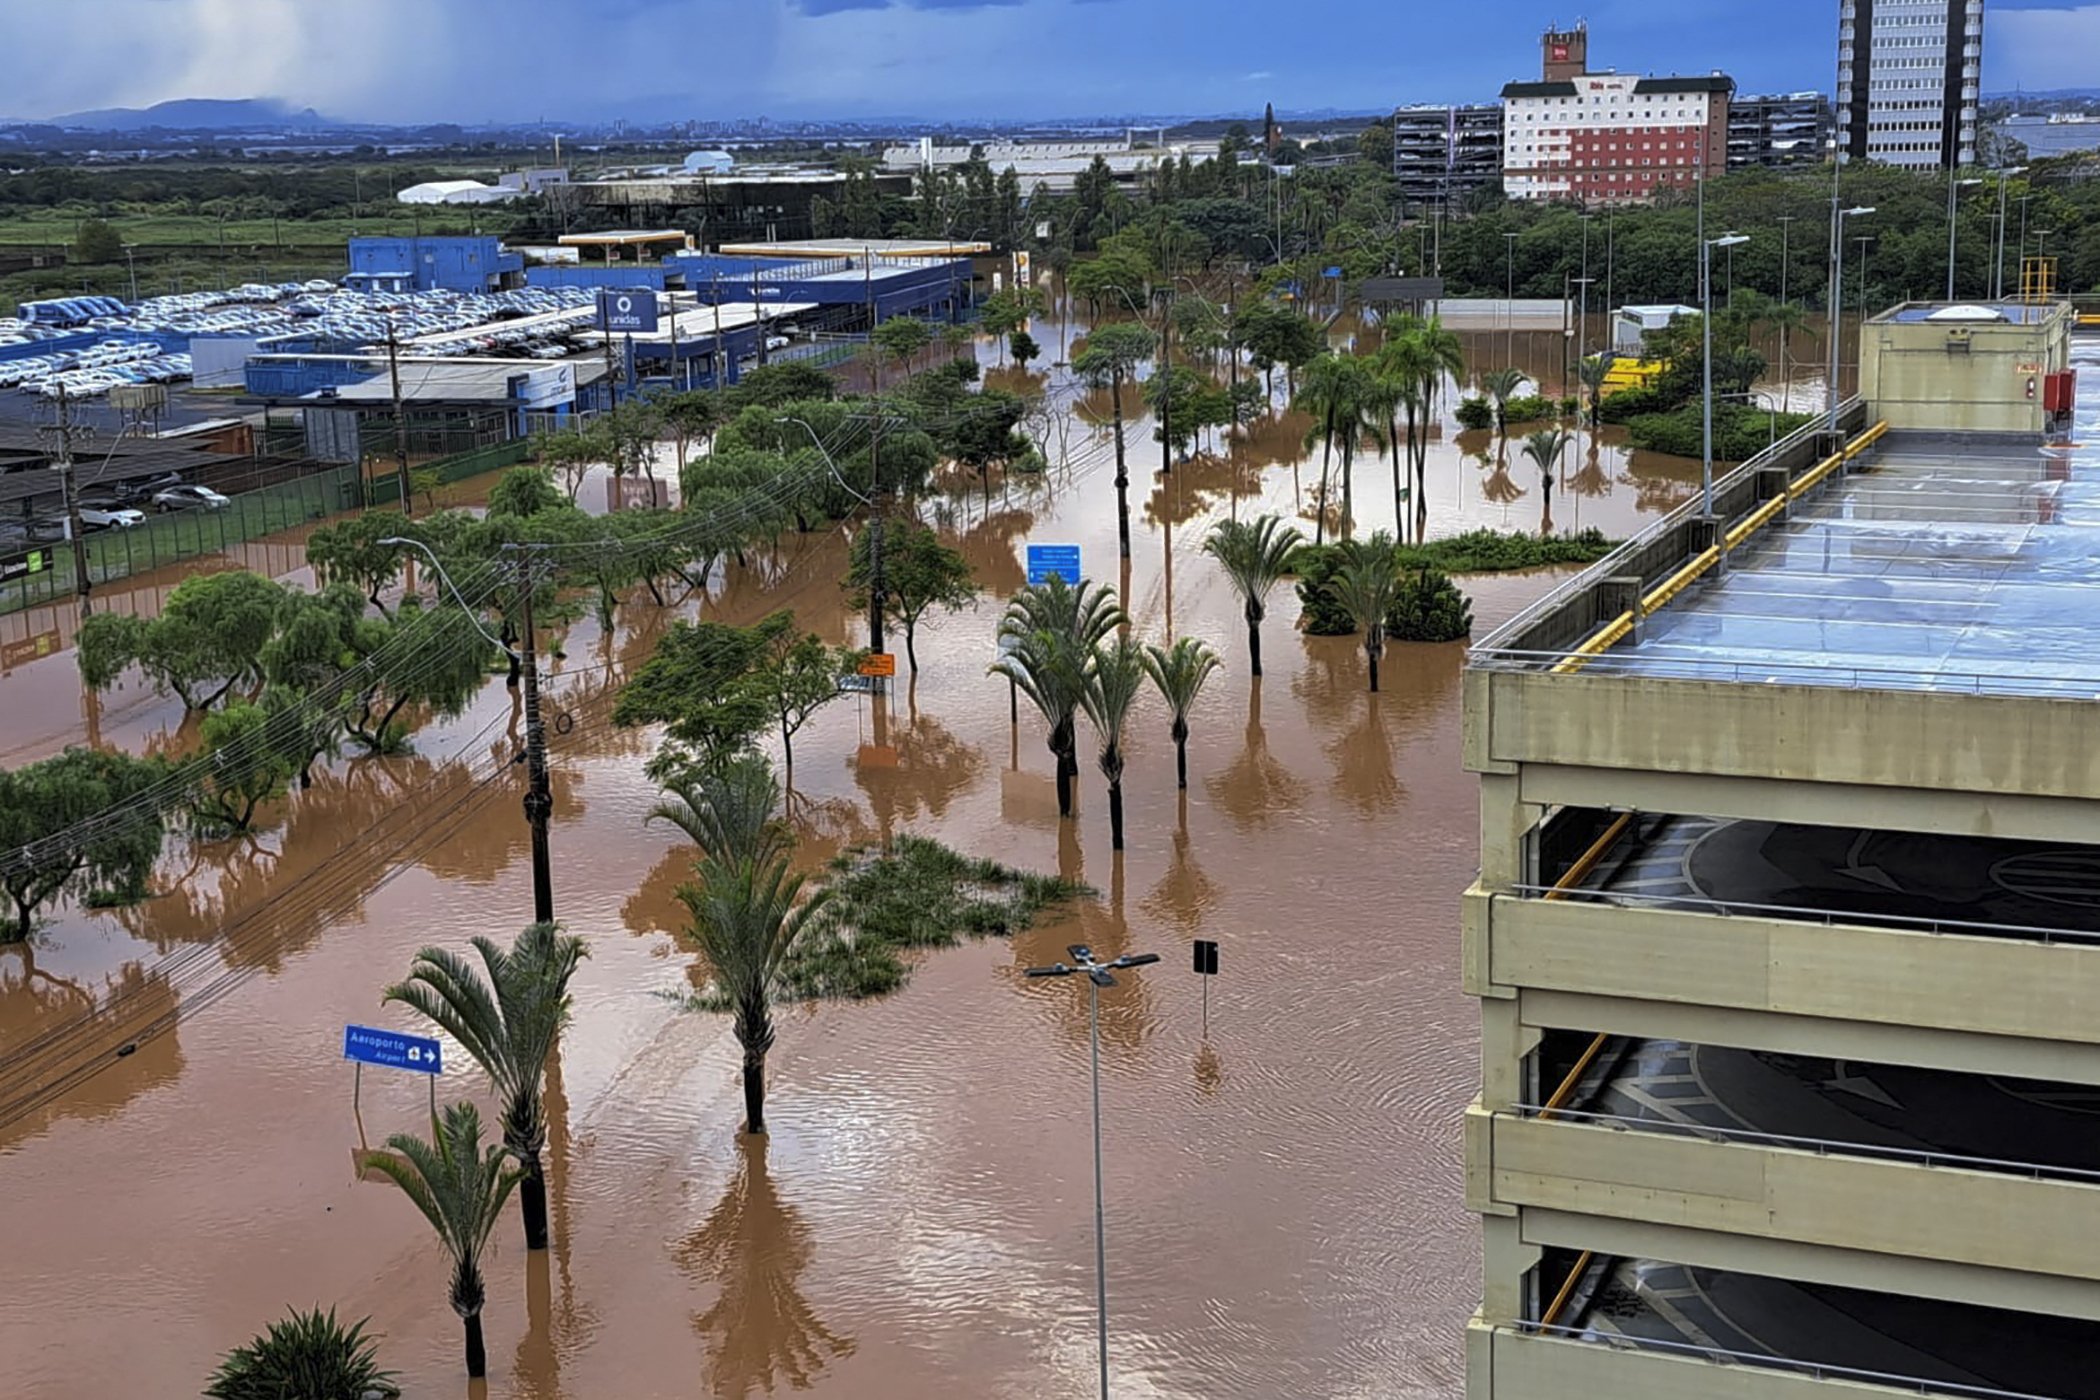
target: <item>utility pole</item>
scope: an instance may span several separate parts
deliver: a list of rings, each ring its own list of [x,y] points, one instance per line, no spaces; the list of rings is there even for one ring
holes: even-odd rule
[[[91,430],[73,423],[70,412],[70,396],[61,384],[57,399],[57,420],[55,425],[40,430],[41,434],[55,443],[55,460],[51,468],[61,473],[61,489],[68,522],[67,531],[71,543],[80,613],[83,618],[89,615],[91,583],[79,506],[75,468],[74,446],[76,438],[85,441]]]
[[[758,270],[754,268],[752,274],[752,294],[757,332],[757,356],[759,367],[765,367],[768,362],[766,340],[767,336],[764,312],[764,304],[761,297]]]
[[[871,583],[869,603],[870,651],[885,652],[884,613],[886,599],[886,577],[884,567],[884,538],[887,498],[879,465],[879,445],[882,416],[881,402],[877,396],[872,404],[870,456],[872,495],[870,518],[870,549]]]
[[[548,828],[552,805],[539,696],[532,598],[536,584],[531,556],[521,551],[518,556],[518,575],[521,599],[521,664],[527,732],[528,787],[522,806],[531,831],[531,854],[534,888],[535,922],[547,923],[554,920]]]
[[[398,363],[398,343],[394,314],[389,310],[387,344],[397,472],[397,485],[402,515],[412,517],[412,503],[406,420]]]
[[[607,391],[607,409],[617,405],[617,364],[606,301],[601,290],[599,301],[599,317],[603,342]]]
[[[1160,432],[1162,444],[1162,476],[1172,473],[1170,427],[1172,387],[1171,372],[1171,311],[1174,293],[1170,283],[1165,290],[1162,313],[1160,370],[1161,380],[1160,407]]]

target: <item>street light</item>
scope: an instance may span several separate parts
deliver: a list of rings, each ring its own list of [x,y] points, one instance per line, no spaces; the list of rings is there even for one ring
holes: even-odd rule
[[[1703,372],[1702,416],[1703,422],[1702,493],[1702,513],[1710,519],[1714,513],[1712,486],[1712,408],[1713,404],[1710,265],[1712,248],[1730,248],[1750,241],[1746,235],[1731,232],[1714,239],[1701,240],[1700,283],[1702,299]]]
[[[1503,235],[1506,241],[1506,291],[1504,311],[1506,327],[1505,362],[1513,361],[1513,323],[1514,319],[1513,300],[1513,260],[1514,246],[1520,234],[1507,232]]]
[[[1100,1396],[1105,1400],[1109,1397],[1105,1268],[1105,1214],[1103,1201],[1098,992],[1101,987],[1117,985],[1111,970],[1139,967],[1160,961],[1158,954],[1127,954],[1104,964],[1096,960],[1089,945],[1069,945],[1067,950],[1073,964],[1061,962],[1048,966],[1025,968],[1025,977],[1063,977],[1082,973],[1089,979],[1096,1246],[1097,1260],[1097,1328]]]
[[[2005,167],[1999,171],[1999,206],[1997,223],[1992,294],[1994,300],[2003,299],[2004,256],[2007,226],[2007,193],[2011,177],[2025,173],[2028,167],[2022,166]]]
[[[1959,188],[1981,185],[1982,181],[1978,178],[1955,179],[1950,171],[1948,194],[1948,253],[1946,298],[1950,303],[1955,299],[1956,287],[1957,198]]]
[[[1856,206],[1848,209],[1834,209],[1832,284],[1829,306],[1830,353],[1826,391],[1828,420],[1827,429],[1834,434],[1838,427],[1837,416],[1838,410],[1839,346],[1842,325],[1843,223],[1846,218],[1874,214],[1873,206]]]

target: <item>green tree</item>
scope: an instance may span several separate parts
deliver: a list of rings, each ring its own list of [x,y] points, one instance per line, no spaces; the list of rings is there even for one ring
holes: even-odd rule
[[[1150,271],[1141,257],[1127,251],[1103,253],[1099,256],[1073,265],[1066,279],[1067,291],[1087,303],[1091,321],[1100,321],[1104,307],[1135,312],[1145,304]]]
[[[121,236],[113,226],[100,218],[87,218],[80,224],[70,255],[72,261],[84,264],[105,264],[124,260],[125,247]]]
[[[1393,168],[1394,146],[1393,128],[1390,122],[1373,122],[1359,134],[1357,142],[1358,154],[1365,163],[1380,171],[1389,171]]]
[[[1480,378],[1480,385],[1494,403],[1494,424],[1499,440],[1507,441],[1508,405],[1524,381],[1524,374],[1511,366],[1483,373]]]
[[[1407,573],[1387,619],[1387,640],[1434,643],[1461,640],[1470,635],[1472,620],[1470,603],[1446,575],[1433,568],[1427,567]]]
[[[1099,739],[1098,764],[1107,784],[1111,824],[1112,850],[1124,850],[1124,818],[1122,780],[1124,771],[1123,732],[1146,675],[1144,647],[1127,636],[1118,636],[1112,641],[1096,642],[1081,693],[1081,703]]]
[[[1130,520],[1128,497],[1129,476],[1126,464],[1122,388],[1138,366],[1152,354],[1155,345],[1152,333],[1140,324],[1120,323],[1097,327],[1088,334],[1086,346],[1073,358],[1073,372],[1090,387],[1110,389],[1116,471],[1114,481],[1118,502],[1120,556],[1127,560],[1131,555]]]
[[[315,528],[307,540],[307,561],[322,582],[344,582],[356,586],[376,609],[387,611],[379,595],[401,577],[406,556],[399,545],[382,544],[381,540],[416,537],[416,530],[408,518],[397,510],[373,510]],[[499,499],[507,501],[520,487],[505,488],[509,472],[491,493],[490,513],[496,513]]]
[[[548,469],[540,466],[520,465],[506,469],[489,492],[486,509],[488,516],[527,519],[565,504],[563,493],[555,485]],[[309,559],[312,563],[312,548],[310,543]],[[377,604],[376,589],[372,601]]]
[[[486,677],[495,652],[472,615],[457,606],[404,605],[390,620],[367,619],[358,631],[361,659],[366,667],[355,703],[346,719],[346,732],[371,752],[394,752],[402,746],[406,735],[395,721],[412,704],[447,718],[461,714]]]
[[[1216,523],[1203,544],[1204,551],[1218,561],[1235,591],[1241,596],[1248,633],[1251,675],[1262,676],[1260,626],[1266,615],[1266,600],[1276,583],[1289,573],[1292,553],[1305,542],[1301,533],[1274,514],[1267,514],[1250,521],[1223,520]]]
[[[783,746],[783,769],[786,782],[792,787],[793,761],[792,738],[820,708],[841,698],[840,680],[855,673],[866,653],[849,648],[827,646],[817,634],[795,630],[793,613],[781,610],[760,621],[753,629],[761,641],[753,664],[740,686],[762,702],[780,733]]]
[[[1039,709],[1048,724],[1047,744],[1056,760],[1056,784],[1060,817],[1072,816],[1072,782],[1077,772],[1075,717],[1084,700],[1095,649],[1110,632],[1128,620],[1111,589],[1083,580],[1075,587],[1056,575],[1043,585],[1025,585],[1010,601],[997,632],[1003,649],[989,672],[1008,678]]]
[[[924,320],[908,316],[893,316],[876,327],[871,335],[871,341],[881,353],[894,361],[900,370],[906,370],[932,344],[933,332]]]
[[[1189,736],[1188,715],[1208,679],[1222,664],[1215,651],[1201,639],[1183,636],[1171,648],[1149,645],[1143,658],[1144,668],[1170,711],[1170,734],[1176,746],[1178,788],[1185,791],[1188,785],[1186,747]]]
[[[325,1315],[317,1308],[307,1314],[295,1310],[247,1344],[230,1350],[202,1391],[209,1400],[399,1400],[396,1373],[379,1368],[375,1340],[364,1334],[369,1318],[345,1326],[338,1322],[333,1307]]]
[[[1373,694],[1379,691],[1379,663],[1384,649],[1385,621],[1401,590],[1395,540],[1388,532],[1378,530],[1368,540],[1343,543],[1344,563],[1328,585],[1332,596],[1363,633],[1369,673],[1369,689]]]
[[[520,1171],[506,1163],[506,1151],[493,1143],[483,1150],[481,1118],[472,1103],[449,1104],[441,1118],[433,1114],[430,1143],[410,1134],[395,1134],[386,1141],[387,1151],[369,1156],[368,1164],[394,1182],[431,1224],[452,1262],[449,1302],[463,1323],[467,1372],[471,1379],[486,1376],[486,1355],[480,1318],[486,1295],[480,1262],[505,1202],[520,1179]]]
[[[575,501],[590,468],[600,462],[599,447],[578,428],[566,428],[562,430],[542,433],[535,439],[534,456],[540,466],[561,482],[563,490],[571,502]]]
[[[689,934],[708,961],[713,990],[732,1010],[734,1032],[742,1049],[746,1133],[761,1135],[767,1131],[764,1116],[766,1059],[775,1039],[771,1002],[786,960],[829,896],[822,888],[804,897],[805,877],[793,871],[785,853],[764,859],[709,853],[696,865],[696,880],[677,891],[690,916]]]
[[[688,769],[672,776],[664,785],[665,797],[653,806],[646,820],[670,822],[686,834],[703,853],[729,863],[752,862],[767,864],[790,854],[795,840],[778,813],[782,793],[769,761],[762,754],[746,751],[709,765]]]
[[[971,605],[977,593],[967,561],[959,552],[943,544],[936,532],[915,521],[899,521],[885,533],[883,611],[903,629],[909,668],[916,673],[915,636],[917,624],[929,610],[937,607],[952,612]],[[865,594],[871,580],[870,535],[864,530],[853,541],[849,572],[842,586],[850,594]]]
[[[283,794],[292,776],[302,768],[302,756],[288,752],[280,726],[273,726],[270,709],[259,703],[235,699],[219,710],[205,714],[200,726],[205,766],[190,808],[197,822],[208,831],[247,832],[257,807]]]
[[[0,849],[12,855],[0,881],[15,909],[13,921],[0,925],[0,943],[23,941],[32,933],[37,911],[61,893],[126,901],[139,899],[162,847],[165,827],[158,808],[146,800],[167,773],[163,761],[82,748],[68,748],[61,754],[10,770],[0,769]]]
[[[1003,365],[1007,338],[1023,328],[1030,316],[1040,309],[1038,295],[1030,288],[1006,288],[987,297],[980,309],[980,320],[983,328],[1000,346]]]
[[[1041,347],[1031,334],[1025,329],[1017,329],[1008,336],[1009,351],[1015,364],[1025,370],[1028,363],[1041,356]]]
[[[505,1145],[522,1170],[520,1197],[528,1251],[547,1246],[547,1203],[541,1156],[548,1130],[543,1102],[543,1072],[572,1006],[567,984],[588,951],[582,938],[561,933],[553,923],[527,925],[507,951],[482,935],[471,940],[486,978],[466,959],[447,949],[429,945],[417,953],[406,980],[386,988],[382,1001],[403,1003],[452,1036],[485,1072],[502,1104],[501,1121]]]
[[[84,620],[78,635],[78,661],[83,679],[93,690],[107,689],[134,663],[162,690],[175,692],[188,710],[206,710],[238,686],[257,684],[261,678],[261,653],[273,634],[285,590],[273,581],[242,569],[190,576],[175,587],[157,619],[102,612]]]
[[[1551,495],[1560,461],[1572,435],[1564,429],[1556,427],[1533,433],[1526,439],[1523,449],[1524,453],[1537,467],[1540,473],[1543,493]]]
[[[661,398],[659,408],[664,428],[672,434],[679,468],[685,465],[690,444],[699,439],[710,439],[728,419],[728,409],[720,394],[712,390],[689,390]]]
[[[1247,350],[1250,364],[1263,375],[1266,395],[1273,400],[1273,369],[1281,364],[1292,374],[1319,356],[1326,348],[1321,330],[1301,313],[1276,302],[1258,298],[1245,301],[1233,316],[1233,338]]]
[[[1387,322],[1386,338],[1373,360],[1373,375],[1379,386],[1374,398],[1387,409],[1389,442],[1397,425],[1389,421],[1393,405],[1406,412],[1405,445],[1412,470],[1418,522],[1425,522],[1426,463],[1431,424],[1446,375],[1456,378],[1464,374],[1463,348],[1457,336],[1434,318],[1424,322],[1411,317]],[[1396,523],[1401,522],[1398,472],[1400,453],[1394,450]]]
[[[665,725],[670,766],[704,765],[727,757],[746,747],[773,723],[773,716],[761,697],[741,683],[758,661],[764,642],[755,630],[709,621],[677,622],[662,636],[654,652],[623,688],[613,710],[613,724],[624,727],[652,724]]]
[[[1315,542],[1322,542],[1328,511],[1328,459],[1335,447],[1340,448],[1343,494],[1341,527],[1345,534],[1353,523],[1353,464],[1356,451],[1367,438],[1376,442],[1378,408],[1373,378],[1363,362],[1353,355],[1331,354],[1318,358],[1308,367],[1295,401],[1296,406],[1316,419],[1304,442],[1308,450],[1315,441],[1323,443],[1323,460]]]

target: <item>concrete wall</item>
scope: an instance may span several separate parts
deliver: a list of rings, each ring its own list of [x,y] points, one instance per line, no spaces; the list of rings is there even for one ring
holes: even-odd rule
[[[1470,1400],[1666,1400],[1889,1400],[1916,1392],[1859,1381],[1822,1378],[1802,1373],[1718,1363],[1706,1359],[1553,1337],[1527,1335],[1475,1321],[1467,1335],[1467,1394]]]
[[[2037,324],[1870,320],[1862,337],[1862,395],[1894,430],[1911,430],[2042,434],[2046,425],[2042,399],[2042,376],[2068,367],[2068,305],[2046,308],[2046,318]]]

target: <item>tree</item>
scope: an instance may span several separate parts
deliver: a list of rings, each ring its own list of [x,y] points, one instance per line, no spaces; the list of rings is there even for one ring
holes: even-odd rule
[[[469,961],[450,950],[428,945],[417,954],[406,980],[386,988],[383,1001],[404,1003],[453,1037],[487,1074],[502,1104],[501,1119],[505,1145],[522,1169],[520,1197],[528,1251],[547,1246],[547,1204],[541,1157],[547,1129],[541,1094],[545,1065],[570,1011],[569,980],[588,951],[582,938],[561,933],[554,923],[535,923],[522,930],[508,951],[482,935],[470,940],[486,973],[486,981]]]
[[[1263,374],[1266,393],[1273,399],[1273,369],[1280,364],[1293,371],[1309,363],[1325,350],[1324,337],[1317,326],[1301,313],[1273,301],[1253,299],[1243,303],[1233,318],[1233,338],[1247,349],[1250,364]]]
[[[855,673],[866,653],[852,648],[827,646],[817,634],[796,631],[792,612],[780,611],[766,617],[752,629],[761,641],[754,663],[741,685],[760,700],[777,724],[783,743],[783,768],[786,781],[791,788],[793,769],[792,739],[818,709],[841,698],[840,680]]]
[[[1144,303],[1150,271],[1141,257],[1126,250],[1110,252],[1074,265],[1065,281],[1068,292],[1087,303],[1091,320],[1099,322],[1104,305],[1119,310],[1137,311]]]
[[[916,673],[915,628],[926,612],[937,607],[952,612],[971,605],[977,593],[967,561],[959,552],[943,544],[935,531],[911,520],[895,523],[886,534],[884,553],[884,612],[903,629],[909,668]],[[842,586],[850,594],[864,594],[870,583],[870,536],[863,530],[853,542],[849,572]]]
[[[933,341],[933,332],[925,321],[909,316],[894,316],[882,322],[871,334],[871,340],[880,352],[896,362],[899,369],[906,369]]]
[[[1124,850],[1124,820],[1122,782],[1124,769],[1123,732],[1146,675],[1144,647],[1127,636],[1118,636],[1111,642],[1096,643],[1086,673],[1080,701],[1099,738],[1098,764],[1107,783],[1111,824],[1112,850]]]
[[[1003,650],[988,670],[1009,679],[1042,713],[1049,727],[1046,742],[1056,759],[1056,783],[1060,817],[1072,816],[1072,782],[1077,774],[1075,717],[1086,693],[1088,672],[1097,644],[1128,618],[1116,601],[1114,590],[1082,579],[1078,586],[1068,585],[1059,575],[1041,585],[1024,585],[1011,600],[998,630]]]
[[[1295,400],[1296,406],[1317,420],[1304,441],[1308,450],[1315,441],[1325,442],[1315,542],[1323,541],[1327,514],[1328,486],[1328,456],[1336,446],[1340,446],[1343,484],[1342,530],[1346,533],[1353,520],[1353,459],[1358,446],[1367,437],[1377,440],[1375,420],[1378,410],[1371,376],[1361,360],[1352,355],[1330,354],[1315,360],[1308,368]]]
[[[381,540],[416,537],[416,527],[398,510],[373,510],[316,528],[307,540],[307,561],[321,581],[354,584],[374,607],[387,611],[379,595],[401,577],[406,556],[399,545],[382,544]],[[512,473],[506,473],[491,492],[490,513],[498,513],[498,502],[511,500],[524,486],[504,487]],[[522,516],[533,511],[515,511]]]
[[[121,236],[114,227],[102,219],[88,218],[80,224],[70,255],[72,261],[84,264],[105,264],[122,260],[125,256],[125,247]]]
[[[565,503],[562,492],[555,486],[550,473],[545,467],[520,465],[505,470],[490,490],[485,512],[490,516],[526,519],[557,508]],[[313,549],[309,543],[309,561],[313,563]],[[399,567],[398,551],[395,555],[395,568]]]
[[[773,717],[761,698],[739,683],[757,662],[763,643],[754,630],[710,621],[678,622],[662,636],[653,654],[623,687],[612,714],[617,727],[664,724],[674,760],[703,765],[735,754],[771,725]]]
[[[1530,434],[1524,443],[1524,453],[1539,469],[1543,491],[1550,495],[1553,488],[1558,465],[1571,436],[1566,430],[1557,427]]]
[[[1435,319],[1424,322],[1410,318],[1387,323],[1386,339],[1374,359],[1374,374],[1381,382],[1381,391],[1376,397],[1385,405],[1397,404],[1406,414],[1405,442],[1412,467],[1418,522],[1423,519],[1429,429],[1446,374],[1456,378],[1464,373],[1463,347],[1457,336]],[[1399,506],[1400,490],[1396,474],[1396,524],[1400,522]],[[1400,453],[1394,453],[1397,474]],[[1395,425],[1388,423],[1389,434]]]
[[[398,1400],[396,1373],[379,1368],[375,1340],[364,1334],[369,1317],[347,1326],[338,1322],[333,1307],[325,1315],[317,1308],[307,1314],[295,1310],[252,1341],[229,1352],[203,1389],[208,1400]]]
[[[1003,364],[1006,339],[1025,325],[1030,315],[1039,309],[1039,296],[1031,289],[1007,288],[989,296],[981,306],[980,319],[983,329],[1001,345]]]
[[[1025,329],[1017,329],[1008,336],[1009,351],[1015,364],[1024,369],[1030,361],[1039,357],[1041,353],[1041,347],[1031,334]]]
[[[1148,645],[1143,660],[1144,668],[1167,705],[1171,716],[1170,733],[1176,747],[1178,789],[1187,789],[1186,745],[1189,735],[1188,715],[1207,680],[1222,664],[1215,651],[1201,639],[1183,636],[1170,648]]]
[[[1390,122],[1373,122],[1359,134],[1357,145],[1359,157],[1367,164],[1380,171],[1389,171],[1393,168],[1394,146],[1393,128]]]
[[[1370,692],[1379,691],[1379,664],[1384,648],[1386,618],[1400,592],[1400,579],[1395,542],[1389,533],[1378,530],[1367,541],[1350,541],[1342,544],[1343,564],[1328,585],[1333,598],[1364,634],[1364,647],[1368,661]]]
[[[1480,380],[1481,386],[1494,403],[1495,426],[1499,439],[1507,441],[1507,405],[1524,382],[1524,374],[1511,366],[1484,373]]]
[[[1418,642],[1445,642],[1461,640],[1470,635],[1472,620],[1469,600],[1442,572],[1426,567],[1407,576],[1387,616],[1387,640]]]
[[[1589,421],[1593,427],[1598,421],[1598,411],[1601,401],[1602,387],[1610,373],[1612,361],[1610,356],[1601,354],[1584,357],[1577,365],[1578,380],[1585,391]]]
[[[534,455],[539,464],[561,482],[564,491],[571,502],[575,501],[590,468],[600,461],[597,445],[587,439],[581,429],[568,428],[558,431],[542,433],[535,442]]]
[[[1248,628],[1251,675],[1262,676],[1260,625],[1266,614],[1266,600],[1276,583],[1290,571],[1291,554],[1305,542],[1301,533],[1272,513],[1250,521],[1223,520],[1216,523],[1204,543],[1203,550],[1219,562],[1235,591],[1240,595]]]
[[[1133,376],[1136,367],[1151,355],[1155,344],[1151,332],[1140,324],[1122,323],[1097,327],[1088,334],[1086,347],[1073,358],[1073,372],[1091,387],[1110,389],[1116,469],[1114,481],[1118,499],[1120,554],[1126,560],[1131,554],[1128,494],[1129,478],[1125,456],[1124,421],[1121,393],[1124,382]]]
[[[458,606],[406,606],[389,620],[368,619],[356,630],[361,658],[367,668],[345,731],[372,752],[393,752],[402,746],[405,735],[395,722],[410,705],[424,706],[444,718],[461,714],[487,674],[494,651],[474,616]]]
[[[496,1221],[522,1173],[506,1163],[505,1149],[494,1144],[482,1149],[480,1116],[471,1102],[448,1105],[441,1118],[433,1114],[430,1143],[410,1134],[395,1134],[386,1141],[387,1151],[367,1158],[369,1165],[393,1181],[409,1198],[435,1230],[453,1265],[449,1302],[464,1324],[466,1370],[471,1379],[486,1376],[486,1357],[480,1317],[486,1294],[480,1263]]]
[[[200,726],[205,769],[190,810],[205,830],[239,832],[249,831],[257,806],[283,794],[292,776],[303,766],[305,756],[289,753],[280,732],[273,732],[270,711],[261,704],[238,699],[204,717]]]
[[[78,638],[78,661],[83,679],[93,690],[107,689],[129,665],[137,664],[160,690],[177,693],[188,710],[208,709],[237,686],[261,681],[261,652],[272,635],[285,590],[275,582],[243,569],[191,576],[175,587],[157,619],[103,612],[94,614],[82,623]]]
[[[663,397],[658,406],[663,425],[673,435],[678,467],[684,468],[690,443],[698,439],[710,439],[727,420],[728,412],[721,395],[713,390],[690,390]]]
[[[704,854],[731,863],[751,861],[763,864],[788,855],[794,843],[790,830],[777,817],[782,793],[768,760],[761,754],[747,751],[706,766],[693,768],[672,776],[665,786],[666,797],[653,806],[646,820],[668,821],[685,833]]]
[[[15,911],[12,921],[0,925],[0,943],[23,941],[32,933],[36,912],[61,892],[122,902],[139,898],[163,844],[164,824],[158,808],[143,800],[167,774],[163,761],[83,748],[68,748],[61,754],[10,770],[0,769],[0,847],[15,857],[0,879]]]
[[[732,1009],[734,1033],[743,1051],[743,1080],[747,1133],[764,1135],[765,1065],[776,1035],[771,1016],[772,995],[786,957],[829,897],[821,888],[803,899],[805,877],[793,871],[785,854],[769,860],[726,859],[711,855],[698,862],[695,881],[677,891],[690,916],[689,932],[708,961],[715,990]]]

